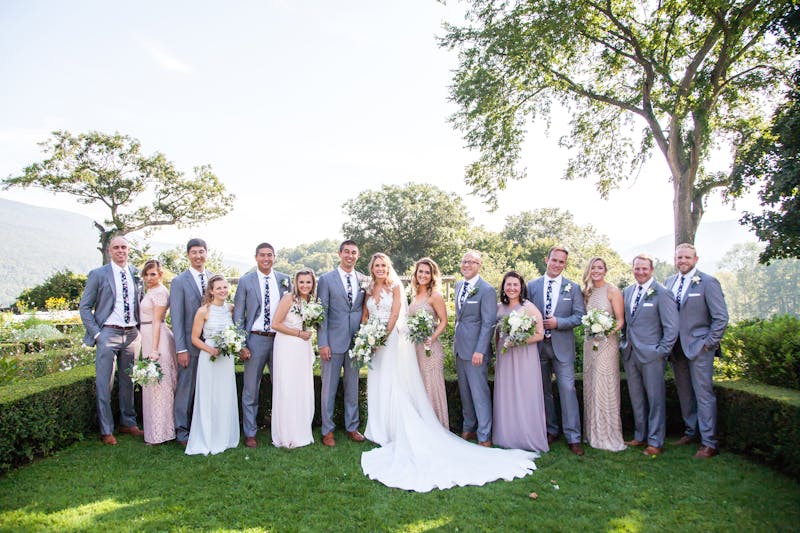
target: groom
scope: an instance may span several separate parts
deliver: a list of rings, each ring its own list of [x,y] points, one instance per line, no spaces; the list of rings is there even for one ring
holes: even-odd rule
[[[636,283],[625,288],[623,294],[626,317],[620,344],[634,417],[635,427],[634,439],[625,443],[630,446],[647,446],[643,453],[650,456],[662,454],[666,428],[666,407],[664,373],[666,359],[670,354],[679,334],[678,312],[672,293],[653,279],[653,259],[650,255],[638,254],[633,262],[633,272]]]
[[[340,379],[340,375],[344,366],[344,404],[345,428],[350,439],[356,442],[362,442],[366,439],[358,430],[359,423],[358,392],[359,369],[351,364],[347,353],[360,326],[364,293],[360,285],[365,276],[354,269],[359,256],[358,245],[352,240],[346,240],[340,244],[339,252],[340,264],[336,269],[321,276],[318,281],[318,296],[326,311],[326,318],[318,330],[318,342],[321,361],[321,372],[322,386],[320,403],[321,409],[323,444],[330,447],[335,446],[333,415],[335,399]]]
[[[462,437],[466,440],[477,439],[481,446],[491,447],[492,415],[491,395],[488,383],[488,363],[491,356],[491,342],[497,314],[497,297],[495,289],[479,276],[482,261],[481,254],[476,251],[469,251],[462,257],[461,270],[464,280],[456,284],[456,322],[454,338],[454,351],[463,418]]]
[[[269,369],[270,376],[273,376],[273,345],[276,332],[270,326],[281,298],[291,290],[290,276],[273,270],[275,251],[271,244],[264,242],[257,246],[255,254],[257,269],[244,275],[240,279],[235,296],[233,321],[237,326],[245,331],[247,335],[246,345],[239,354],[244,366],[242,397],[242,421],[246,447],[257,448],[256,434],[257,430],[256,418],[258,411],[260,386],[265,364]]]
[[[170,312],[178,362],[178,373],[174,406],[174,416],[177,442],[185,447],[188,441],[194,397],[199,349],[192,344],[191,335],[195,315],[202,302],[208,280],[213,274],[204,268],[207,257],[207,246],[205,240],[194,238],[189,240],[186,247],[190,268],[173,279],[170,288]]]

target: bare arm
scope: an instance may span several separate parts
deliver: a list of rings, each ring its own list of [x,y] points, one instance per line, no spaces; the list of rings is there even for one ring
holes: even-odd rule
[[[625,322],[624,315],[624,303],[621,291],[616,287],[609,285],[608,298],[611,304],[614,316],[617,323],[614,332],[620,331],[623,327]]]
[[[311,336],[311,332],[300,329],[290,328],[284,324],[284,322],[294,302],[294,296],[290,293],[286,293],[281,299],[274,315],[271,327],[276,331],[286,335],[295,336],[307,341]]]
[[[431,337],[431,343],[437,340],[445,330],[447,326],[447,310],[442,294],[438,292],[434,292],[430,299],[431,305],[435,313],[439,320],[439,324],[434,331]]]
[[[160,340],[161,326],[165,316],[167,307],[164,305],[153,305],[153,312],[152,331],[153,343],[149,358],[154,361],[159,359],[160,355],[158,348]]]
[[[196,347],[208,353],[213,356],[217,356],[220,352],[216,349],[208,345],[200,338],[204,324],[208,317],[209,308],[208,305],[203,305],[197,311],[194,318],[192,330],[192,344]]]
[[[524,305],[527,314],[535,319],[535,327],[534,334],[527,339],[527,344],[532,344],[541,341],[544,337],[544,333],[543,318],[542,314],[534,304],[528,301]]]
[[[393,300],[389,318],[387,325],[387,332],[392,332],[396,325],[399,315],[402,302],[401,298],[405,297],[401,289],[401,284],[398,283],[392,288]]]

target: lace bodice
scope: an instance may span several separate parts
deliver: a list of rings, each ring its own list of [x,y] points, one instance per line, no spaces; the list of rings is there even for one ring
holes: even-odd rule
[[[381,298],[377,305],[374,299],[370,294],[368,297],[367,307],[369,312],[370,318],[376,317],[384,321],[388,321],[390,316],[393,303],[393,294],[391,290],[382,289],[381,294]]]
[[[209,307],[209,312],[208,317],[203,327],[203,331],[206,343],[211,346],[215,346],[213,336],[219,333],[233,323],[231,314],[226,303],[221,306],[217,306],[212,304]]]

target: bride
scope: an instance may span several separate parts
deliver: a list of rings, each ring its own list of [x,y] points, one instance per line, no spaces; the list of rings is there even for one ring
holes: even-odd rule
[[[372,316],[386,322],[389,333],[385,346],[376,349],[368,374],[368,418],[365,437],[381,446],[362,454],[361,465],[365,475],[387,486],[420,492],[466,485],[480,485],[499,479],[511,480],[529,474],[536,468],[533,461],[538,455],[532,452],[486,448],[465,441],[443,428],[430,405],[418,368],[414,346],[407,338],[406,306],[401,284],[388,257],[380,252],[372,256],[369,266],[371,281],[362,317],[363,324]]]

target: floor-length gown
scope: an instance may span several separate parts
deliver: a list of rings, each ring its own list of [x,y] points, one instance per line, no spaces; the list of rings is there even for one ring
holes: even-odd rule
[[[503,447],[545,452],[549,450],[547,436],[541,368],[537,343],[509,347],[505,354],[498,348],[495,363],[495,374],[493,404],[493,429],[492,438],[494,444]],[[512,309],[502,303],[498,308],[498,320],[514,311],[524,312],[524,307],[519,305]],[[501,335],[497,346],[501,347],[506,339],[506,335]]]
[[[201,350],[199,355],[193,412],[186,454],[217,454],[229,448],[237,448],[239,441],[239,423],[237,393],[233,357],[221,356],[212,361],[208,353]],[[214,346],[213,336],[232,324],[232,318],[227,303],[219,306],[210,303],[208,317],[204,325],[203,331],[206,345]]]
[[[591,447],[613,451],[620,451],[626,448],[623,440],[620,407],[620,381],[618,335],[614,333],[599,342],[597,351],[593,351],[593,338],[587,337],[584,342],[583,369],[585,440]],[[598,309],[606,311],[613,316],[613,309],[608,298],[608,284],[593,289],[586,307],[587,311]]]
[[[313,374],[314,355],[311,340],[304,340],[300,337],[277,332],[274,343],[273,356],[271,431],[273,445],[277,447],[294,448],[301,447],[313,443],[312,424],[315,408]],[[293,329],[302,329],[302,317],[290,310],[282,324]]]
[[[444,360],[444,352],[441,343],[438,339],[431,344],[430,355],[426,355],[424,344],[415,344],[417,360],[422,380],[430,402],[437,417],[445,429],[449,429],[449,418],[443,366]],[[420,302],[414,301],[408,308],[408,317],[416,314],[420,309],[424,309],[434,317],[433,328],[437,328],[438,318],[427,297]]]
[[[147,291],[140,304],[140,312],[142,341],[141,346],[143,357],[147,357],[155,351],[160,352],[159,362],[162,372],[161,382],[143,386],[142,398],[144,441],[150,444],[156,444],[176,439],[173,409],[177,375],[176,348],[172,332],[163,320],[160,325],[159,342],[157,348],[153,351],[153,306],[169,307],[169,293],[164,286],[160,285]]]
[[[387,486],[420,492],[466,485],[480,485],[499,479],[511,480],[531,473],[536,467],[533,460],[538,454],[525,451],[482,447],[463,440],[442,427],[431,406],[422,382],[413,345],[406,337],[405,312],[403,308],[397,327],[389,335],[385,346],[376,351],[368,376],[368,417],[366,437],[381,446],[362,454],[361,462],[363,473]],[[384,292],[378,304],[370,296],[367,303],[370,315],[388,322],[393,298],[391,292]]]

